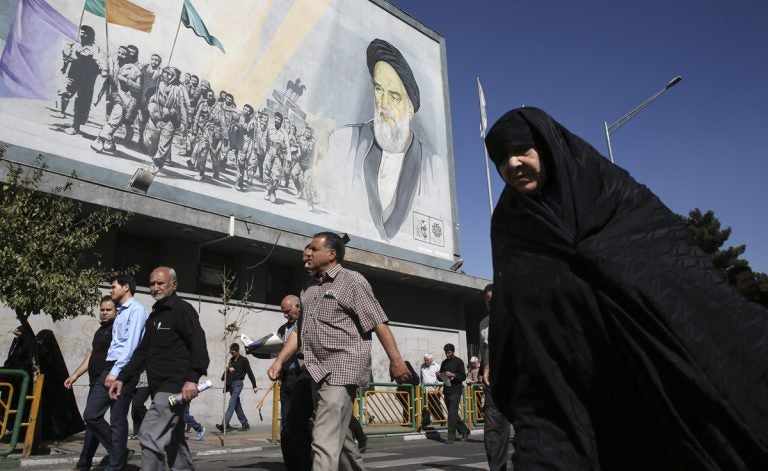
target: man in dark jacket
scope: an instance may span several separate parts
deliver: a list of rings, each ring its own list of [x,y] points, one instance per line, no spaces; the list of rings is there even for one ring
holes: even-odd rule
[[[464,441],[469,437],[469,430],[460,418],[458,414],[459,408],[463,393],[463,382],[466,377],[464,361],[454,355],[455,349],[453,344],[448,343],[444,347],[444,351],[446,358],[441,365],[440,370],[440,377],[444,383],[444,395],[446,404],[448,411],[448,419],[447,424],[448,430],[446,444],[451,444],[455,442],[457,427]]]
[[[150,274],[150,293],[156,301],[147,322],[144,336],[128,365],[122,371],[110,390],[110,397],[118,398],[124,383],[146,369],[152,403],[142,424],[139,436],[142,449],[142,470],[165,470],[165,452],[168,451],[168,466],[172,469],[194,469],[185,436],[183,418],[184,404],[169,405],[169,397],[181,391],[184,403],[190,401],[198,395],[197,384],[201,376],[206,375],[209,362],[205,333],[200,324],[198,315],[192,305],[177,296],[175,292],[178,284],[175,269],[168,267],[158,267]]]
[[[87,371],[89,375],[89,387],[93,388],[96,384],[102,371],[106,368],[107,363],[106,356],[112,340],[112,330],[116,314],[116,305],[111,296],[107,295],[101,299],[99,312],[100,326],[93,335],[92,348],[85,356],[80,366],[64,381],[64,388],[71,389],[76,380]],[[86,428],[81,453],[76,466],[73,470],[90,470],[93,459],[99,445],[98,440],[90,428]]]
[[[230,392],[230,400],[224,418],[223,424],[216,424],[217,429],[223,432],[225,426],[228,431],[234,430],[229,424],[233,413],[237,412],[237,417],[241,424],[241,431],[246,431],[250,429],[247,417],[245,416],[240,399],[240,395],[243,388],[246,374],[252,384],[254,393],[258,391],[254,375],[250,366],[248,359],[240,355],[239,350],[239,345],[236,343],[232,343],[229,348],[231,357],[226,370],[222,375],[221,379],[226,381],[225,392]]]

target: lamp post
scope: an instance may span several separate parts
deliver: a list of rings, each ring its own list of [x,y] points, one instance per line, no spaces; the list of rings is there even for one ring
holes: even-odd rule
[[[668,82],[665,87],[647,99],[635,108],[630,111],[611,124],[604,122],[604,127],[608,150],[609,156],[612,163],[614,162],[611,145],[610,134],[616,131],[663,94],[682,80],[682,77],[678,75]]]

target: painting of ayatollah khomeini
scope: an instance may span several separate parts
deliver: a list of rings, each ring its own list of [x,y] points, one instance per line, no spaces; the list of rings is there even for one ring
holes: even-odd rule
[[[420,106],[420,93],[418,84],[408,63],[396,47],[383,39],[373,39],[366,49],[367,66],[371,79],[374,102],[373,119],[363,123],[346,125],[333,131],[329,138],[328,149],[320,165],[333,167],[331,172],[326,168],[325,175],[333,179],[336,185],[345,185],[333,204],[336,208],[370,217],[382,239],[390,240],[400,231],[411,212],[430,200],[437,207],[441,197],[436,180],[441,176],[438,157],[422,143],[411,127],[412,121]]]

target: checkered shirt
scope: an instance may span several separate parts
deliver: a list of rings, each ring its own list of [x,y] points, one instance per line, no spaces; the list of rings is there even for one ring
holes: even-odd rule
[[[368,282],[360,273],[346,269],[337,265],[326,272],[322,279],[314,279],[301,293],[302,313],[299,319],[299,341],[304,353],[305,365],[313,380],[318,383],[324,379],[331,385],[338,386],[351,385],[366,386],[370,378],[371,360],[372,331],[380,324],[388,321]]]

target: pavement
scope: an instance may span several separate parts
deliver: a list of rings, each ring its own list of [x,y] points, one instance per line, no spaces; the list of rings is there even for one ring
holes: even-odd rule
[[[187,433],[187,442],[193,457],[201,457],[242,453],[249,453],[274,450],[279,451],[280,445],[271,441],[271,428],[267,426],[252,426],[250,430],[243,432],[236,430],[225,435],[212,427],[212,431],[208,429],[202,441],[196,441],[194,431]],[[83,442],[82,432],[62,441],[47,443],[49,454],[35,455],[25,458],[18,452],[5,457],[0,457],[0,469],[27,468],[43,469],[54,467],[76,466]],[[367,428],[368,444],[387,442],[406,441],[434,438],[439,434],[444,437],[445,431],[433,430],[418,432],[389,429],[377,431]],[[128,440],[128,449],[135,451],[129,459],[129,464],[140,465],[140,446],[138,440]],[[98,463],[105,454],[104,449],[100,447],[95,455],[94,463]],[[471,438],[482,437],[483,429],[471,429]],[[19,452],[21,444],[17,446]]]

